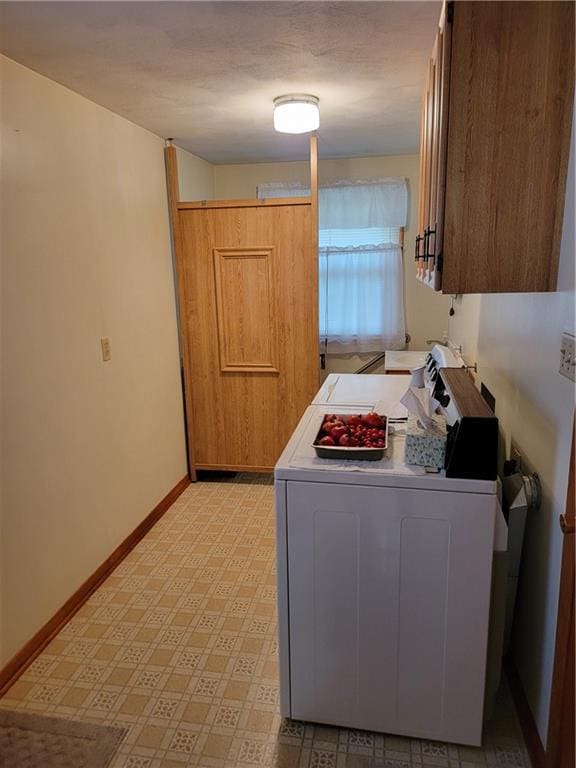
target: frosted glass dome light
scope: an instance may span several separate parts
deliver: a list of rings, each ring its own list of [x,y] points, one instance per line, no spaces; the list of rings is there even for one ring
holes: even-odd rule
[[[291,94],[278,97],[274,99],[274,127],[276,131],[286,133],[297,134],[315,131],[319,126],[319,99],[315,96],[304,94]]]

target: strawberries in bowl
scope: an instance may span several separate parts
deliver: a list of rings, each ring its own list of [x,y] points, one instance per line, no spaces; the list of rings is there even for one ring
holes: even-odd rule
[[[363,414],[328,414],[324,415],[320,429],[313,444],[314,449],[320,458],[343,458],[359,460],[377,460],[382,458],[387,445],[387,417],[373,412]]]

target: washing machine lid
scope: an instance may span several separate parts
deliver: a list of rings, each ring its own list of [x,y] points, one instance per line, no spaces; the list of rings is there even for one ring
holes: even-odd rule
[[[409,387],[411,378],[409,375],[357,374],[347,374],[335,373],[329,375],[313,400],[312,405],[327,405],[331,411],[337,406],[353,406],[365,411],[374,410],[385,413],[390,417],[407,417],[407,412],[405,408],[399,401]]]

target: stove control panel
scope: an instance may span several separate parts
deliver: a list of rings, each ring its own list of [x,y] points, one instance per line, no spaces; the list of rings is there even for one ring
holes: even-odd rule
[[[445,467],[447,477],[495,480],[497,471],[498,420],[475,386],[466,369],[462,368],[442,368],[438,369],[433,395],[440,403],[449,426],[447,439]]]

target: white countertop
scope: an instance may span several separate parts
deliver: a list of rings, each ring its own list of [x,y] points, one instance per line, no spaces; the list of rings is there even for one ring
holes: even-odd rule
[[[309,406],[276,465],[274,474],[277,480],[287,480],[385,486],[471,493],[492,494],[496,492],[496,482],[445,477],[445,471],[430,473],[423,467],[404,464],[405,434],[405,424],[390,424],[389,445],[381,461],[360,461],[325,459],[318,458],[312,445],[321,425],[323,417],[327,411],[326,404]],[[338,406],[337,413],[354,413],[359,411],[357,406]],[[392,381],[397,377],[381,377]]]
[[[408,371],[423,366],[428,352],[426,351],[386,351],[385,358],[384,370],[393,372],[396,371]]]

